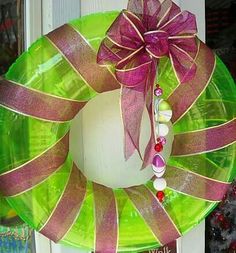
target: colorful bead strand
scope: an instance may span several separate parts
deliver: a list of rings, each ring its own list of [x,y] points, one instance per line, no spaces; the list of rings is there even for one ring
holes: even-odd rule
[[[163,202],[165,198],[165,195],[164,190],[165,190],[167,186],[167,182],[166,181],[163,177],[165,173],[166,169],[166,163],[163,157],[160,153],[162,152],[167,141],[165,137],[167,136],[169,132],[169,127],[165,124],[167,123],[171,120],[172,116],[172,112],[171,108],[167,102],[160,98],[163,94],[163,90],[161,89],[159,85],[158,84],[155,90],[154,89],[155,101],[155,115],[154,115],[156,123],[156,143],[154,148],[157,154],[154,156],[152,165],[154,174],[156,178],[155,179],[153,183],[154,188],[157,190],[156,198],[161,202]]]

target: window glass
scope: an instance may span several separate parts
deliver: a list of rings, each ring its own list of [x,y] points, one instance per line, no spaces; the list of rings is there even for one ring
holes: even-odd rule
[[[24,32],[24,19],[23,21],[24,1],[22,0],[0,0],[0,75],[4,74],[22,51],[24,44],[24,40],[23,36]]]
[[[235,80],[236,80],[236,0],[206,0],[206,39],[208,46],[212,48],[216,53],[222,59],[229,69]],[[234,182],[225,196],[222,202],[214,212],[210,215],[206,221],[206,253],[236,253],[236,182]]]
[[[208,46],[215,50],[216,52],[221,58],[228,67],[236,81],[236,0],[206,0],[206,32],[207,36],[206,37]]]

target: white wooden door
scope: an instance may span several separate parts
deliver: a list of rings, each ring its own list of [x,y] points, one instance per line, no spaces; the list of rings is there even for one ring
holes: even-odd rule
[[[29,8],[33,6],[32,2],[38,7],[35,9],[28,10],[28,21],[31,21],[27,27],[27,29],[32,32],[28,34],[27,40],[28,46],[41,32],[46,33],[52,30],[71,19],[79,17],[79,16],[101,11],[115,10],[120,10],[126,7],[127,3],[127,0],[80,0],[27,0],[29,4]],[[204,223],[191,232],[186,236],[178,240],[179,253],[204,253]],[[175,2],[181,6],[184,9],[190,10],[197,15],[200,37],[203,41],[205,38],[205,17],[204,12],[205,8],[204,4],[204,0],[176,0]],[[45,238],[37,234],[36,239],[37,253],[84,253],[83,251],[59,245],[56,245]],[[42,3],[42,13],[38,12],[32,16],[33,11],[38,10]],[[34,18],[36,14],[38,15],[42,15],[42,19],[38,17]],[[42,24],[42,26],[38,20],[42,20]],[[83,124],[80,120],[77,124]]]

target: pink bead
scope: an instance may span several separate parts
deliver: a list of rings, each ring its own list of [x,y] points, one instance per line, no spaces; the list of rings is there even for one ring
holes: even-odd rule
[[[159,97],[162,96],[163,92],[164,91],[160,88],[158,88],[154,90],[154,92],[155,96]]]
[[[164,145],[168,142],[167,141],[165,137],[158,137],[157,139],[157,143],[162,143],[160,144]]]
[[[161,168],[165,166],[166,164],[164,158],[160,155],[158,154],[154,156],[153,161],[152,163],[154,167]]]
[[[159,137],[162,144],[164,145],[168,142],[167,141],[165,137]]]

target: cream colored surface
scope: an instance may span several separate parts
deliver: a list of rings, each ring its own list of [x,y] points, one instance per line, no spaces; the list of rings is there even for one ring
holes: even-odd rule
[[[83,110],[73,122],[71,129],[71,149],[74,159],[79,167],[83,170],[85,175],[91,180],[113,188],[122,187],[127,187],[135,185],[139,185],[144,183],[154,176],[151,166],[141,171],[142,161],[137,152],[127,161],[124,160],[123,145],[124,136],[123,125],[120,110],[120,90],[110,92],[101,94],[89,102]],[[142,155],[143,154],[150,137],[150,122],[146,110],[143,119],[140,143]],[[167,143],[162,154],[166,161],[169,159],[173,140],[173,133],[171,130],[167,138]],[[173,128],[169,124],[170,129]]]

